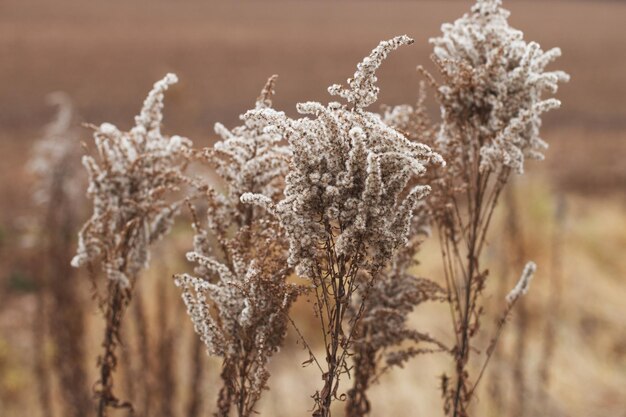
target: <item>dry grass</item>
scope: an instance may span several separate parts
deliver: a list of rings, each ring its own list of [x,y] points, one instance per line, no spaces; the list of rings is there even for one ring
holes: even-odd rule
[[[620,276],[626,265],[619,252],[626,242],[626,220],[623,215],[624,200],[619,197],[607,198],[600,202],[571,194],[566,196],[569,210],[566,222],[564,257],[575,261],[565,262],[562,318],[556,332],[556,349],[550,370],[551,382],[547,392],[556,416],[597,417],[620,416],[626,403],[622,390],[626,380],[626,339],[621,331],[625,309],[626,286]],[[30,363],[32,355],[30,334],[21,330],[29,325],[34,309],[34,295],[13,296],[4,304],[0,322],[2,338],[0,345],[0,398],[6,416],[38,415]],[[543,329],[549,298],[550,232],[552,225],[552,201],[543,176],[534,176],[519,184],[518,191],[525,194],[522,227],[528,237],[529,255],[540,265],[529,300],[530,324],[528,345],[529,373],[538,364],[543,342]],[[418,415],[442,415],[437,376],[449,359],[443,355],[417,358],[403,370],[386,375],[370,391],[370,399],[376,406],[376,415],[402,415],[408,408]],[[306,415],[302,404],[313,404],[310,395],[318,386],[319,376],[316,367],[299,368],[299,364],[310,357],[297,343],[298,336],[290,332],[284,349],[271,364],[271,389],[262,400],[259,410],[262,414],[279,417]],[[177,368],[176,410],[183,414],[191,392],[192,368],[185,357],[195,339],[186,317],[180,315],[185,335],[175,347],[181,356]],[[432,329],[435,336],[448,338],[449,314],[445,306],[433,304],[421,306],[410,321],[415,327]],[[159,280],[184,268],[179,257],[164,256],[162,264],[153,266],[137,289],[148,299],[155,300]],[[422,247],[420,272],[428,277],[440,275],[437,244],[432,240]],[[207,371],[205,398],[216,398],[219,381],[219,361],[211,359]],[[93,310],[87,325],[91,356],[97,353],[102,324]],[[175,233],[173,249],[164,253],[183,252],[188,249],[189,231],[179,229]],[[504,334],[501,347],[507,361],[515,338],[511,327]],[[305,324],[310,305],[302,300],[294,309],[295,320]],[[497,250],[503,218],[494,219],[493,246]],[[154,329],[159,308],[153,304],[148,307],[148,319]],[[490,409],[486,391],[480,391],[478,404],[481,409]],[[314,337],[316,331],[313,323],[303,331],[308,338]],[[499,255],[491,252],[487,262],[493,262]],[[509,382],[503,384],[504,391],[510,396]],[[95,369],[91,366],[89,378],[95,380]],[[535,224],[545,226],[540,233],[536,233]],[[170,287],[170,296],[179,297],[174,288]]]

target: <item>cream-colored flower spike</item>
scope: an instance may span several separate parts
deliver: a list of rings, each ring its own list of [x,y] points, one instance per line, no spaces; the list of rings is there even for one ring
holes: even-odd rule
[[[333,101],[326,106],[316,102],[299,103],[298,112],[309,117],[293,120],[283,113],[268,109],[249,111],[246,120],[267,124],[267,132],[277,132],[287,139],[292,150],[292,170],[286,177],[285,198],[273,208],[266,199],[245,195],[244,201],[258,203],[276,212],[287,232],[290,243],[290,264],[296,266],[299,274],[306,277],[315,276],[316,265],[325,257],[323,249],[331,226],[337,254],[345,256],[359,252],[358,246],[367,249],[374,264],[383,265],[397,247],[405,242],[413,209],[418,200],[428,193],[430,187],[421,185],[405,190],[410,181],[422,175],[430,163],[443,164],[442,158],[425,145],[409,141],[404,135],[385,124],[379,115],[365,111],[363,107],[373,103],[378,93],[375,72],[389,52],[404,44],[409,44],[413,41],[404,35],[382,43],[360,64],[353,78],[348,81],[349,89],[335,85],[330,87],[330,93],[346,98],[348,106]]]
[[[231,407],[238,406],[238,417],[254,415],[257,402],[268,385],[269,372],[267,367],[271,357],[282,345],[286,331],[288,310],[302,290],[298,285],[286,282],[291,270],[287,265],[287,244],[283,232],[275,218],[262,208],[242,203],[249,194],[255,202],[271,204],[281,198],[290,155],[290,149],[280,142],[281,136],[266,130],[265,123],[246,119],[243,125],[230,130],[221,124],[216,124],[215,131],[222,138],[212,148],[203,150],[208,163],[214,166],[223,192],[199,184],[198,188],[207,190],[203,205],[207,208],[206,225],[195,222],[194,251],[187,255],[188,260],[196,264],[194,274],[178,274],[175,283],[180,289],[196,332],[205,345],[208,354],[222,357],[223,362],[222,381],[217,407],[219,416],[227,416]],[[269,111],[276,77],[272,76],[267,82],[255,104],[255,109]]]
[[[532,279],[536,271],[537,266],[533,261],[529,261],[525,266],[523,271],[516,285],[509,293],[506,297],[506,301],[510,304],[514,303],[518,298],[527,293]]]
[[[389,53],[400,46],[412,44],[414,40],[405,35],[402,35],[386,41],[382,41],[371,53],[369,56],[364,58],[362,62],[357,65],[357,70],[352,78],[348,80],[349,89],[338,84],[334,84],[328,88],[329,94],[340,96],[350,103],[355,109],[364,108],[372,104],[377,101],[378,97],[379,88],[375,85],[377,80],[375,73]]]
[[[140,270],[146,267],[149,257],[149,245],[167,233],[180,204],[169,202],[166,198],[167,192],[178,188],[183,182],[182,170],[185,164],[185,155],[191,145],[190,140],[176,136],[169,137],[162,134],[161,127],[164,92],[178,80],[174,74],[168,74],[165,78],[157,82],[146,98],[141,112],[135,119],[135,126],[128,132],[121,131],[114,125],[104,123],[95,129],[96,156],[84,156],[83,161],[89,175],[88,196],[93,200],[93,213],[80,232],[77,254],[72,261],[72,265],[77,267],[88,262],[99,261],[107,277],[118,282],[123,286],[130,286]]]
[[[569,77],[564,71],[545,71],[546,66],[561,55],[559,47],[544,52],[536,42],[525,42],[522,32],[508,25],[509,12],[501,7],[501,0],[478,0],[469,13],[452,23],[442,25],[442,36],[429,40],[434,46],[434,56],[443,73],[445,80],[439,91],[442,101],[442,114],[443,122],[439,140],[453,147],[470,136],[474,137],[480,150],[480,165],[482,170],[488,169],[497,170],[504,165],[522,174],[526,158],[543,159],[542,151],[548,146],[539,136],[542,113],[561,106],[557,99],[542,99],[544,93],[556,93],[559,83],[568,81]],[[459,136],[456,125],[469,119],[473,132]]]
[[[373,284],[373,280],[391,259],[398,248],[405,244],[416,205],[431,189],[426,185],[416,185],[431,164],[443,164],[443,159],[426,145],[410,141],[401,133],[384,123],[380,116],[363,109],[376,101],[378,93],[375,73],[389,52],[413,41],[405,35],[381,43],[358,66],[356,72],[345,87],[333,84],[328,91],[345,99],[348,104],[308,102],[298,104],[297,111],[306,117],[293,119],[271,109],[257,109],[246,113],[245,120],[267,126],[265,132],[279,135],[287,140],[292,152],[291,169],[285,180],[284,198],[276,205],[266,197],[250,194],[242,195],[242,202],[256,204],[267,209],[277,217],[289,240],[289,262],[300,276],[311,280],[316,298],[316,313],[320,319],[320,330],[324,335],[327,368],[322,370],[324,384],[313,396],[316,404],[313,416],[329,417],[332,400],[337,397],[340,375],[348,369],[347,359],[353,347],[353,340],[364,305],[356,292]],[[356,314],[351,320],[345,320],[348,307],[353,301]],[[360,282],[361,271],[372,277],[368,282]]]
[[[61,192],[69,199],[73,201],[78,201],[82,192],[81,186],[83,180],[80,175],[75,175],[80,166],[75,161],[79,161],[78,152],[78,135],[72,124],[74,113],[72,101],[65,92],[55,92],[46,97],[49,103],[59,108],[54,121],[46,126],[43,137],[36,142],[33,147],[33,154],[28,163],[28,168],[37,177],[37,187],[33,196],[37,204],[46,205],[52,203],[54,190]]]

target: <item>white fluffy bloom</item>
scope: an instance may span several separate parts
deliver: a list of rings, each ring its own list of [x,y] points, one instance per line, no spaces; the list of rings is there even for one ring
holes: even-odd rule
[[[115,280],[126,286],[130,285],[139,271],[147,265],[149,254],[149,244],[163,236],[169,229],[179,205],[168,202],[164,195],[175,189],[182,183],[182,171],[185,165],[185,154],[192,143],[187,139],[176,136],[171,138],[161,134],[161,127],[164,91],[177,80],[175,75],[169,73],[165,78],[156,83],[146,99],[140,113],[135,119],[136,124],[129,133],[121,131],[113,124],[103,123],[94,133],[97,155],[83,157],[83,162],[89,174],[88,196],[93,200],[93,215],[81,229],[77,254],[72,261],[72,265],[77,267],[91,261],[100,261],[108,278]]]
[[[348,89],[336,83],[328,88],[330,95],[337,95],[343,98],[350,103],[356,108],[364,108],[372,104],[377,101],[379,89],[375,84],[377,80],[375,73],[389,53],[402,45],[412,44],[414,40],[405,35],[402,35],[386,41],[382,41],[371,53],[369,56],[364,58],[362,62],[357,65],[357,70],[352,78],[348,80]]]
[[[222,138],[212,148],[206,151],[207,155],[216,166],[218,175],[223,179],[228,189],[226,193],[227,198],[233,198],[232,204],[238,204],[240,196],[246,193],[261,193],[271,199],[278,199],[282,194],[283,185],[282,181],[288,169],[288,163],[291,153],[289,148],[279,143],[282,138],[278,133],[268,129],[268,125],[260,121],[242,117],[244,124],[230,130],[218,122],[215,126],[215,132]],[[274,86],[277,76],[272,76],[268,81],[257,100],[255,108],[259,110],[264,109],[271,111],[271,100]]]
[[[282,194],[284,176],[287,170],[290,152],[288,148],[280,144],[280,135],[267,129],[262,121],[244,119],[244,124],[230,130],[218,123],[214,130],[223,139],[203,153],[214,167],[224,187],[224,192],[218,192],[205,185],[198,188],[207,190],[205,203],[207,208],[206,229],[195,223],[194,251],[188,254],[188,259],[196,264],[194,276],[184,274],[177,276],[176,280],[196,331],[206,346],[208,354],[223,357],[223,381],[222,394],[233,397],[233,403],[246,404],[246,409],[241,415],[253,414],[255,404],[266,386],[269,375],[266,369],[269,358],[281,347],[286,331],[288,310],[300,291],[299,286],[285,282],[291,271],[286,262],[287,248],[283,231],[268,212]],[[276,76],[269,79],[254,108],[269,110]],[[219,401],[219,415],[227,415],[231,405],[229,401]],[[236,379],[229,372],[236,367],[246,374],[236,373],[242,385],[235,388],[231,383]],[[258,208],[248,203],[262,206],[267,209]]]
[[[469,13],[452,23],[442,25],[443,36],[429,40],[434,46],[434,56],[446,80],[438,91],[442,102],[443,122],[439,139],[443,145],[456,146],[457,141],[469,136],[476,139],[476,144],[480,149],[480,165],[482,170],[489,169],[497,170],[504,165],[522,174],[525,158],[542,158],[541,152],[548,146],[539,136],[542,112],[561,106],[556,99],[543,100],[542,96],[545,92],[556,93],[559,82],[567,81],[570,77],[562,71],[545,71],[546,66],[562,54],[558,47],[544,52],[536,42],[525,42],[522,32],[509,26],[508,21],[509,12],[501,8],[501,0],[478,0]],[[463,129],[459,129],[459,124],[463,124]]]
[[[377,92],[375,72],[388,52],[413,41],[405,36],[382,42],[359,66],[347,89],[336,85],[330,88],[330,92],[348,99],[348,105],[332,102],[326,106],[316,102],[299,103],[297,107],[299,113],[309,117],[294,120],[272,109],[260,109],[248,112],[245,118],[249,123],[259,123],[287,138],[292,151],[292,169],[286,178],[285,198],[275,206],[275,212],[286,231],[290,242],[290,264],[297,266],[298,273],[306,277],[314,276],[316,262],[324,258],[324,246],[331,235],[338,256],[368,252],[375,265],[382,265],[399,245],[406,241],[411,216],[417,201],[429,192],[429,187],[419,185],[409,188],[410,181],[422,175],[430,163],[442,163],[441,157],[422,144],[409,141],[404,135],[385,124],[379,115],[362,110],[376,99]]]

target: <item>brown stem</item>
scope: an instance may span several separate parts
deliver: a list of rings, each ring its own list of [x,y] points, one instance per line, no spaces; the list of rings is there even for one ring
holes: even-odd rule
[[[223,366],[221,377],[223,384],[218,396],[217,411],[215,414],[216,417],[228,417],[233,400],[236,394],[236,388],[234,385],[234,380],[233,375],[236,375],[235,365],[228,360],[225,360]]]
[[[161,406],[160,414],[164,417],[174,417],[174,400],[176,384],[173,370],[175,369],[174,357],[174,331],[171,329],[167,319],[170,311],[166,290],[165,281],[161,280],[158,284],[158,293],[159,313],[158,317],[159,323],[159,337],[157,353],[158,356],[159,374],[158,380],[159,384],[158,389]],[[145,416],[149,417],[150,415],[147,411]]]
[[[527,389],[525,368],[528,321],[528,312],[524,302],[521,299],[518,305],[518,313],[516,319],[516,341],[514,350],[513,385],[515,388],[514,404],[511,415],[517,417],[523,417],[526,413],[525,409],[526,393]],[[513,264],[518,268],[523,267],[523,263],[526,258],[524,239],[522,233],[518,208],[513,187],[509,187],[506,193],[506,203],[508,211],[508,237],[510,250],[513,255]]]
[[[472,217],[470,227],[470,234],[468,240],[469,245],[467,259],[467,278],[465,283],[464,294],[465,298],[461,320],[461,344],[457,353],[456,366],[457,382],[454,397],[453,417],[465,417],[467,400],[466,395],[466,385],[467,375],[465,369],[469,355],[470,330],[472,305],[474,280],[478,267],[478,258],[476,250],[480,217],[481,192],[481,175],[476,176],[476,184],[473,209],[471,213]]]
[[[347,395],[346,412],[346,417],[363,417],[369,414],[371,407],[367,395],[367,391],[369,387],[376,368],[376,352],[370,345],[365,345],[357,348],[353,359],[354,363],[354,381],[352,389],[349,390]]]
[[[153,383],[152,368],[150,361],[151,350],[149,346],[148,327],[145,308],[145,304],[142,296],[138,291],[135,295],[132,307],[132,318],[135,324],[135,330],[138,346],[138,350],[142,371],[140,378],[141,382],[140,388],[142,404],[140,411],[140,415],[147,417],[151,415],[150,406],[153,400],[152,395],[153,391],[152,387]]]
[[[108,284],[108,292],[109,296],[105,314],[106,322],[104,335],[104,339],[102,345],[104,352],[98,359],[100,377],[98,383],[96,394],[98,398],[97,413],[97,417],[106,417],[108,408],[127,408],[132,410],[132,405],[127,402],[122,403],[113,395],[113,375],[117,365],[116,349],[119,338],[121,322],[125,308],[129,302],[130,292],[126,289],[121,288],[118,282],[111,280]]]
[[[543,333],[543,343],[538,373],[538,378],[540,382],[537,404],[537,410],[547,410],[549,405],[548,401],[549,397],[550,379],[550,367],[554,355],[556,342],[557,326],[561,313],[561,301],[563,294],[564,227],[566,210],[565,200],[563,195],[558,195],[556,203],[557,207],[554,215],[555,221],[551,239],[550,285],[549,296],[547,303],[548,318]]]
[[[332,400],[338,381],[338,353],[340,342],[340,338],[343,333],[342,324],[345,311],[343,307],[341,298],[336,292],[332,293],[334,305],[333,319],[330,325],[331,335],[330,348],[327,352],[326,360],[328,366],[328,370],[324,378],[324,385],[320,395],[321,407],[321,416],[326,417],[330,416],[330,407]],[[338,277],[337,290],[344,293],[344,285],[343,276],[340,274]]]

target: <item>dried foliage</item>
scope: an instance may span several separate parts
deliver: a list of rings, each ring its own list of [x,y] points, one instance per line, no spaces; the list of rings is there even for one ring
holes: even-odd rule
[[[549,297],[546,302],[548,313],[543,331],[543,341],[537,374],[538,384],[534,385],[536,399],[533,403],[533,415],[540,415],[546,411],[552,412],[550,393],[552,382],[555,353],[557,346],[559,323],[563,315],[562,309],[564,296],[564,249],[566,238],[566,228],[568,209],[565,198],[562,194],[558,194],[553,214],[554,220],[550,241],[551,251],[550,274],[550,286]]]
[[[416,209],[411,225],[409,242],[398,250],[390,265],[381,272],[369,290],[369,294],[363,294],[359,291],[359,297],[368,296],[362,314],[362,319],[358,322],[357,337],[354,341],[353,370],[353,387],[347,392],[346,415],[352,417],[369,415],[372,407],[367,396],[367,389],[385,372],[394,366],[401,367],[409,360],[419,354],[441,351],[447,352],[449,349],[428,334],[412,329],[409,325],[409,316],[417,306],[426,301],[434,301],[441,302],[447,300],[445,289],[428,279],[415,276],[413,271],[418,263],[416,259],[421,243],[430,235],[429,216],[424,204],[420,204]],[[362,300],[352,303],[351,315],[358,315],[358,308]],[[369,278],[365,274],[364,283]]]
[[[375,285],[382,270],[397,249],[407,242],[412,215],[418,201],[429,192],[428,186],[416,185],[407,191],[409,181],[424,174],[427,165],[444,163],[440,157],[426,146],[409,140],[399,132],[385,124],[380,116],[363,109],[375,101],[378,93],[375,72],[390,51],[413,41],[405,35],[381,43],[358,66],[353,78],[348,81],[348,89],[336,84],[329,88],[329,93],[346,98],[347,104],[332,102],[326,106],[315,102],[300,103],[297,112],[310,117],[293,120],[283,113],[268,109],[250,111],[245,120],[268,124],[267,132],[275,132],[286,138],[293,152],[291,172],[286,177],[285,198],[277,204],[262,195],[246,195],[245,200],[261,205],[276,216],[286,231],[289,242],[289,264],[295,266],[297,274],[312,281],[316,299],[315,306],[324,342],[326,367],[323,371],[323,388],[315,393],[315,416],[329,416],[332,401],[338,398],[339,381],[342,374],[349,372],[348,357],[351,353],[359,321],[364,311],[370,288]],[[346,312],[355,308],[348,324]],[[357,291],[361,291],[360,303],[354,296]]]
[[[561,105],[558,100],[541,98],[544,92],[556,93],[558,82],[567,81],[568,76],[560,71],[545,71],[545,67],[561,54],[558,48],[543,52],[537,43],[524,41],[522,32],[508,26],[509,11],[502,9],[500,0],[478,0],[470,12],[453,23],[442,25],[443,36],[430,40],[434,47],[433,59],[444,80],[439,84],[427,73],[436,90],[442,118],[438,133],[432,145],[448,162],[445,170],[431,171],[435,176],[430,181],[433,191],[428,201],[441,242],[442,254],[456,340],[455,349],[456,377],[451,386],[444,377],[445,412],[454,416],[465,417],[477,382],[470,384],[467,366],[473,348],[470,340],[478,333],[483,308],[480,296],[485,286],[488,271],[480,267],[479,263],[493,211],[511,172],[523,173],[525,158],[541,159],[546,143],[538,137],[542,113]],[[396,123],[401,122],[410,130],[411,113],[417,110],[405,107],[389,111]]]
[[[149,246],[168,232],[181,203],[169,201],[168,194],[178,189],[185,182],[182,172],[186,165],[186,154],[190,144],[190,140],[176,136],[169,137],[162,134],[161,127],[164,92],[178,79],[172,74],[168,74],[164,79],[156,83],[146,99],[140,113],[135,119],[135,126],[128,132],[121,131],[116,127],[107,123],[95,128],[96,157],[84,156],[83,162],[89,174],[88,195],[93,203],[93,214],[80,231],[77,254],[72,261],[73,266],[90,265],[90,269],[98,265],[107,279],[105,294],[98,294],[106,323],[103,344],[104,353],[98,360],[100,375],[96,390],[98,398],[98,416],[106,416],[108,407],[133,407],[128,403],[120,402],[113,393],[113,373],[117,364],[116,349],[120,336],[120,326],[140,271],[146,267],[149,259]]]
[[[287,245],[283,230],[277,222],[263,210],[240,202],[244,193],[263,193],[269,199],[278,197],[282,191],[282,181],[287,168],[288,149],[278,144],[280,136],[265,132],[264,124],[245,119],[245,124],[230,131],[218,123],[215,130],[223,139],[204,152],[204,156],[213,166],[226,187],[223,194],[200,182],[197,187],[205,191],[207,210],[207,224],[205,229],[195,220],[194,251],[188,254],[188,260],[197,264],[194,275],[182,274],[177,276],[176,285],[182,288],[182,296],[197,333],[206,346],[208,354],[223,357],[222,380],[223,384],[219,395],[216,415],[226,417],[233,407],[239,417],[252,415],[263,390],[267,388],[269,374],[267,367],[269,359],[281,346],[286,332],[288,309],[301,291],[299,287],[286,281],[292,269],[287,266]],[[271,77],[256,103],[256,109],[268,109],[271,105],[271,98],[275,77]]]
[[[36,177],[34,199],[40,210],[40,219],[35,222],[40,230],[35,231],[39,261],[46,266],[38,272],[38,300],[37,317],[34,322],[36,330],[36,350],[40,361],[44,357],[45,337],[48,332],[54,345],[53,368],[58,378],[63,404],[64,415],[76,417],[86,415],[91,409],[85,366],[85,309],[82,303],[80,276],[68,265],[74,250],[74,241],[84,199],[81,192],[84,180],[80,173],[78,136],[74,123],[73,103],[65,93],[57,92],[48,96],[48,102],[59,108],[55,120],[46,126],[43,137],[35,143],[29,167]],[[40,397],[45,404],[49,389],[42,386],[50,379],[49,371],[42,362],[39,367],[38,383],[42,388]],[[52,412],[49,403],[42,408],[48,413]],[[67,367],[68,362],[75,365]]]
[[[443,122],[439,138],[441,149],[449,148],[449,152],[461,152],[461,158],[466,154],[476,160],[481,172],[511,170],[523,173],[525,158],[544,159],[541,151],[548,146],[539,136],[542,113],[561,106],[557,99],[542,99],[544,92],[555,93],[559,82],[567,81],[570,77],[562,71],[545,71],[545,67],[561,55],[559,47],[544,52],[537,43],[524,41],[522,32],[508,25],[509,12],[501,7],[501,0],[478,0],[470,12],[453,23],[442,25],[442,36],[429,40],[434,46],[433,59],[445,80],[438,90],[438,98],[441,104]],[[458,164],[451,158],[449,170],[458,169],[458,174],[463,174],[467,164]]]
[[[177,136],[168,137],[161,133],[164,90],[177,81],[175,74],[169,74],[164,79],[156,83],[146,99],[140,114],[135,118],[135,126],[128,132],[123,132],[113,125],[105,123],[95,128],[94,137],[97,149],[97,158],[85,155],[83,162],[89,174],[88,196],[93,200],[93,215],[80,232],[78,252],[72,262],[75,267],[92,262],[99,262],[107,278],[123,288],[131,287],[139,272],[146,267],[149,259],[149,245],[167,233],[179,208],[181,203],[171,203],[165,197],[166,192],[178,189],[184,181],[182,174],[185,164],[186,152],[191,144],[188,139]]]
[[[569,77],[561,71],[546,71],[546,66],[561,54],[557,48],[545,52],[534,42],[526,43],[521,32],[510,27],[500,0],[478,0],[466,16],[442,27],[443,35],[431,40],[441,82],[423,71],[434,88],[442,116],[439,124],[429,120],[423,84],[416,104],[385,108],[382,115],[365,110],[378,99],[376,71],[390,52],[414,41],[405,35],[381,42],[360,64],[345,86],[333,85],[327,91],[345,102],[297,104],[298,119],[271,108],[276,75],[269,79],[253,109],[240,116],[243,124],[230,130],[218,123],[214,127],[221,140],[203,151],[193,151],[189,140],[161,134],[163,92],[176,80],[173,74],[156,83],[129,133],[105,123],[95,128],[96,156],[83,158],[90,180],[88,194],[94,205],[93,215],[80,232],[78,252],[72,264],[99,267],[107,279],[106,289],[98,293],[106,324],[98,385],[98,417],[105,416],[109,407],[130,407],[113,395],[113,380],[122,320],[141,270],[147,266],[151,244],[168,232],[183,200],[188,202],[194,232],[193,249],[186,258],[195,265],[193,274],[178,274],[175,278],[195,330],[208,354],[222,358],[221,383],[215,413],[218,417],[253,415],[269,380],[268,362],[284,343],[292,304],[300,294],[309,291],[325,357],[320,361],[297,329],[321,375],[322,385],[313,395],[313,417],[329,417],[334,400],[344,400],[348,417],[363,417],[372,412],[367,390],[385,372],[422,353],[445,352],[453,358],[455,376],[441,378],[445,413],[457,417],[468,417],[470,404],[511,310],[528,288],[536,267],[530,261],[508,296],[478,375],[470,380],[470,361],[484,310],[481,297],[489,272],[479,264],[494,209],[511,173],[523,174],[527,158],[541,159],[546,144],[539,136],[542,113],[560,106],[559,100],[542,98]],[[143,392],[144,413],[149,414],[150,392],[159,392],[158,413],[175,415],[173,353],[177,333],[167,327],[165,311],[161,310],[157,356],[153,362],[144,354],[142,366],[158,365],[152,391]],[[425,301],[449,303],[455,339],[452,348],[409,324],[409,315]],[[414,273],[421,244],[434,226],[440,241],[445,287]],[[183,175],[191,158],[213,169],[220,185]],[[191,379],[195,385],[187,411],[190,416],[199,415],[202,362]],[[147,352],[147,330],[142,306],[137,305],[135,321],[142,351]],[[310,282],[305,288],[288,281],[293,273]],[[195,189],[184,199],[175,193],[185,184]],[[349,376],[353,385],[343,394],[339,382]],[[193,347],[192,359],[200,362],[201,344]],[[166,304],[165,289],[159,286],[159,301]]]

